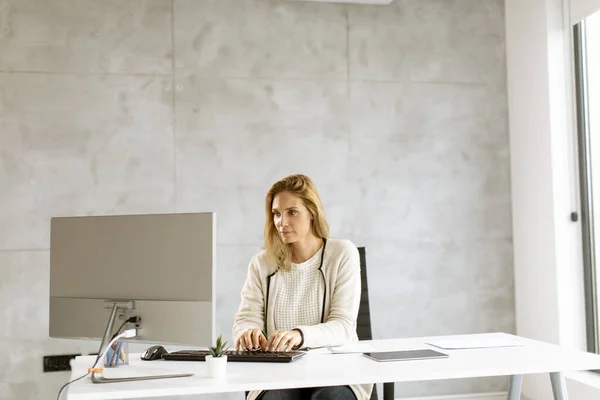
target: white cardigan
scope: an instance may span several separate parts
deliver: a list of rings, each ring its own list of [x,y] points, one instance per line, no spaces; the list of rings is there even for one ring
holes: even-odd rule
[[[343,345],[351,341],[357,341],[356,325],[361,293],[360,260],[356,246],[350,240],[328,239],[325,244],[322,270],[325,280],[325,285],[321,285],[319,296],[319,309],[324,310],[323,323],[311,326],[298,326],[304,336],[303,348]],[[269,262],[263,251],[252,258],[249,264],[247,278],[241,293],[241,302],[235,318],[232,335],[235,344],[244,331],[255,328],[261,329],[268,336],[275,330],[274,315],[279,280],[276,266]],[[365,385],[350,385],[358,400],[369,400],[373,384]],[[251,391],[247,400],[254,400],[262,391]]]

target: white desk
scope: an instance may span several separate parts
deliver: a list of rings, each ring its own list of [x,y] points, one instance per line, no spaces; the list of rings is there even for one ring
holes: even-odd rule
[[[555,399],[562,400],[567,398],[562,372],[580,370],[600,369],[600,355],[564,349],[557,346],[514,336],[524,346],[457,350],[441,350],[423,343],[433,338],[419,338],[364,341],[379,350],[390,350],[432,348],[449,354],[450,358],[380,363],[358,354],[309,354],[295,362],[287,364],[257,363],[229,363],[226,377],[222,379],[208,378],[204,362],[188,362],[162,361],[146,362],[139,360],[139,354],[131,354],[130,365],[116,368],[106,373],[107,377],[144,375],[160,373],[172,373],[193,372],[195,376],[183,378],[103,384],[93,384],[89,377],[70,385],[67,398],[71,400],[120,399],[230,392],[241,392],[257,389],[274,389],[388,382],[384,391],[385,398],[393,397],[393,382],[402,382],[495,376],[510,376],[509,400],[520,399],[522,375],[538,373],[550,373]],[[72,379],[82,376],[93,363],[94,356],[77,357],[73,365]],[[481,335],[470,335],[474,340]]]

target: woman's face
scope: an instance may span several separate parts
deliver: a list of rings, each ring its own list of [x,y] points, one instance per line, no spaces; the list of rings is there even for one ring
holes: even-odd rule
[[[291,244],[305,239],[312,235],[312,215],[301,199],[295,194],[288,192],[281,192],[274,197],[272,208],[273,222],[283,242],[287,244]]]

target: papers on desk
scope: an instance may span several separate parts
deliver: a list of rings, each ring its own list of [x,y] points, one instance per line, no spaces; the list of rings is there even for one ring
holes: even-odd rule
[[[358,342],[354,342],[346,345],[341,346],[329,347],[329,350],[334,354],[348,354],[370,352],[376,352],[379,350],[371,344]]]
[[[467,335],[459,337],[443,338],[427,341],[424,343],[446,350],[473,349],[482,348],[503,347],[522,346],[523,344],[515,337],[501,333],[492,333],[489,334],[473,336]]]
[[[331,354],[329,347],[320,347],[318,348],[311,348],[307,350],[306,349],[307,356],[310,355],[327,355]]]

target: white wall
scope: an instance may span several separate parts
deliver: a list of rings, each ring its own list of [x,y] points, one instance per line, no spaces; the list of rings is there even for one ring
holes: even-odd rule
[[[570,212],[578,210],[578,193],[573,120],[572,79],[571,63],[569,4],[559,0],[506,0],[507,67],[508,81],[514,250],[516,320],[517,334],[582,350],[586,347],[585,334],[585,316],[580,224],[569,221]],[[548,376],[527,377],[524,382],[524,395],[534,400],[544,400],[552,397]]]
[[[600,10],[600,0],[571,0],[571,22],[576,23],[597,11]]]

